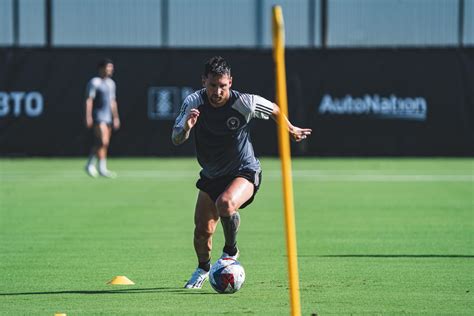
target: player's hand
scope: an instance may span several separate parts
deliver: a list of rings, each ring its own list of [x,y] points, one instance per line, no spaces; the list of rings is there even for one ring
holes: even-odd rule
[[[193,128],[197,121],[200,114],[199,110],[194,108],[195,109],[191,109],[189,114],[187,116],[186,123],[184,128],[188,131]]]
[[[293,127],[290,129],[290,133],[292,140],[294,140],[296,142],[300,142],[310,136],[312,132],[312,129],[306,128]]]
[[[113,126],[114,130],[118,130],[120,127],[120,120],[117,116],[117,118],[114,118],[113,121]]]
[[[91,128],[93,127],[93,121],[92,117],[87,116],[86,119],[86,127],[90,129]]]

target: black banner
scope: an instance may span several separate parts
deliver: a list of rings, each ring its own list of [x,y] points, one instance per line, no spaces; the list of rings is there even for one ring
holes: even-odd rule
[[[115,79],[122,128],[113,135],[109,153],[118,156],[165,156],[190,155],[194,153],[193,141],[177,147],[171,144],[170,135],[173,122],[182,100],[187,94],[201,87],[201,76],[204,62],[213,55],[222,55],[231,63],[233,75],[233,88],[242,92],[257,94],[274,101],[274,67],[270,50],[176,50],[134,49],[85,49],[0,49],[0,155],[5,156],[37,155],[42,156],[64,156],[87,155],[92,137],[84,125],[84,101],[86,84],[96,73],[96,63],[105,56],[111,58],[115,64]],[[291,49],[286,52],[288,94],[291,121],[296,125],[313,128],[313,136],[305,143],[292,145],[294,154],[305,156],[472,156],[474,145],[474,49],[376,49],[304,50]],[[253,144],[258,155],[277,155],[276,129],[274,121],[253,121]]]

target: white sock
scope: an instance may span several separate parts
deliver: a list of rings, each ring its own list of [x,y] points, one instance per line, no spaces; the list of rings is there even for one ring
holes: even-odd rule
[[[87,164],[89,166],[93,165],[95,166],[97,162],[97,156],[95,154],[91,154],[88,159]]]
[[[107,170],[106,161],[105,157],[104,159],[99,159],[99,170],[102,172],[106,172]]]

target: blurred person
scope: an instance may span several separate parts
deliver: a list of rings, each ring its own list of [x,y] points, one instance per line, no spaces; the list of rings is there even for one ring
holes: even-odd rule
[[[85,106],[86,107],[85,118],[87,128],[93,129],[94,137],[94,144],[91,150],[90,155],[85,168],[87,173],[94,178],[101,176],[109,178],[115,178],[117,174],[107,169],[107,154],[112,132],[112,128],[117,131],[120,127],[120,122],[116,97],[116,87],[115,83],[111,78],[114,71],[114,65],[111,59],[102,59],[98,64],[98,77],[94,77],[89,81],[87,86]]]
[[[202,82],[204,88],[189,95],[184,101],[172,131],[172,142],[176,145],[182,144],[190,137],[190,130],[194,128],[194,133],[197,159],[202,169],[196,185],[199,191],[195,208],[194,248],[198,259],[198,266],[184,287],[200,289],[208,278],[211,262],[212,238],[220,218],[223,229],[225,241],[221,258],[237,259],[239,252],[236,238],[240,223],[239,209],[243,209],[252,202],[261,182],[261,168],[259,160],[255,156],[249,134],[249,123],[252,118],[266,119],[270,117],[276,121],[281,113],[277,105],[257,95],[242,93],[231,89],[232,85],[231,67],[223,57],[215,56],[208,60],[205,64]],[[311,129],[293,126],[285,116],[286,126],[293,140],[299,142],[311,135]]]

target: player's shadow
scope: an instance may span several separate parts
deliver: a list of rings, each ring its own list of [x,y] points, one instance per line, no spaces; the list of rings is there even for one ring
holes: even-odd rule
[[[306,255],[298,255],[298,257],[309,257],[332,258],[455,258],[470,259],[474,259],[474,255],[447,254],[446,255],[436,254],[420,254],[416,255],[412,254],[398,254],[394,255],[386,254],[347,254],[325,255]]]
[[[73,294],[91,295],[110,294],[129,294],[152,293],[171,293],[175,292],[177,293],[184,292],[187,290],[182,288],[162,287],[158,287],[154,288],[138,288],[126,289],[104,290],[75,290],[55,291],[33,292],[28,292],[6,293],[0,293],[0,296],[10,296],[33,295],[50,295]]]

